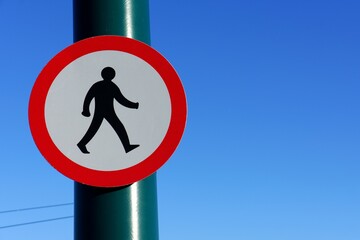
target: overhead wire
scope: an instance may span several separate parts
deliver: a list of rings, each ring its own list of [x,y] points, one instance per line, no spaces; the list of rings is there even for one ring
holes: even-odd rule
[[[16,224],[1,226],[0,225],[0,229],[4,229],[9,228],[22,226],[34,224],[49,222],[53,221],[62,220],[66,219],[73,218],[73,216],[67,216],[63,217],[49,219],[41,220],[29,222],[27,222]]]
[[[75,203],[63,203],[61,204],[57,204],[41,206],[24,208],[15,209],[5,210],[0,211],[0,214],[13,213],[17,212],[15,213],[21,212],[35,210],[50,208],[62,207],[65,206],[72,205]],[[34,224],[49,222],[54,221],[62,220],[72,218],[75,216],[63,216],[65,217],[51,218],[42,220],[27,222],[15,224],[0,226],[0,229],[3,229],[17,227]]]
[[[48,208],[60,207],[62,206],[73,205],[73,203],[64,203],[62,204],[49,205],[43,206],[33,207],[17,209],[6,210],[0,211],[0,214],[10,213],[14,212],[18,212],[34,210]]]

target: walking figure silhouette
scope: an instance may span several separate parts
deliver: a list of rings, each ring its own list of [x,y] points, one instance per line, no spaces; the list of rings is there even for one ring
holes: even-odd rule
[[[101,72],[102,80],[93,84],[87,93],[84,100],[82,115],[86,117],[90,117],[89,107],[93,98],[95,102],[94,116],[86,133],[77,145],[81,152],[85,154],[91,153],[87,150],[86,146],[96,134],[105,118],[115,131],[122,143],[126,153],[127,153],[140,146],[137,144],[130,144],[128,135],[124,126],[117,116],[114,109],[114,99],[122,105],[129,108],[138,109],[139,103],[132,102],[125,98],[116,84],[112,82],[116,74],[114,69],[110,67],[105,67]]]

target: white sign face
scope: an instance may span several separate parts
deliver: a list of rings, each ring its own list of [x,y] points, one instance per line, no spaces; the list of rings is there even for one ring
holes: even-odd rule
[[[149,176],[161,167],[171,156],[180,141],[185,127],[187,111],[185,93],[178,75],[166,59],[148,45],[132,39],[116,36],[100,36],[79,41],[60,52],[46,65],[35,82],[30,98],[29,109],[29,123],[35,143],[48,162],[67,177],[84,184],[101,187],[112,187],[128,185]]]
[[[147,63],[141,59],[131,54],[117,51],[101,51],[88,54],[75,60],[59,73],[52,84],[46,98],[45,109],[45,119],[51,138],[62,153],[77,164],[91,169],[108,171],[124,169],[135,165],[148,157],[160,144],[164,138],[169,126],[171,112],[170,97],[164,82],[158,73]],[[110,81],[102,79],[101,72],[106,66],[114,69],[115,77],[111,80],[118,88],[123,96],[130,101],[139,103],[138,109],[128,108],[115,100],[108,103],[114,106],[103,106],[94,104],[102,96],[96,96],[91,100],[90,107],[91,116],[86,117],[81,114],[86,94],[95,83],[102,81]],[[123,125],[129,138],[130,144],[137,144],[141,146],[127,153],[116,131],[116,126],[112,127],[104,116],[99,116],[103,119],[96,133],[86,146],[89,153],[84,155],[77,145],[87,131],[96,114],[100,110],[94,107],[114,107],[115,115],[110,117],[118,118]]]

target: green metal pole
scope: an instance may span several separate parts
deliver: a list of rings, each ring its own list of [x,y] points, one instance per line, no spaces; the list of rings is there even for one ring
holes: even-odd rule
[[[74,240],[158,240],[157,192],[156,185],[156,174],[153,175],[143,180],[126,187],[112,188],[101,188],[84,185],[80,183],[75,183],[75,203],[74,236]],[[73,0],[74,30],[74,42],[90,37],[101,35],[119,35],[137,39],[150,45],[149,14],[148,0]]]
[[[150,44],[149,12],[149,5],[148,0],[73,0],[74,32],[74,40],[75,42],[89,37],[101,35],[118,35],[136,39],[146,43]]]

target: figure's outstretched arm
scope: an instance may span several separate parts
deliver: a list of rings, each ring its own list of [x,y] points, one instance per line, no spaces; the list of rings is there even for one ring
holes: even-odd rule
[[[94,86],[92,86],[89,90],[85,97],[83,105],[83,109],[82,114],[83,116],[88,117],[91,115],[89,110],[90,104],[92,100],[94,97]]]
[[[115,94],[115,98],[117,102],[118,102],[124,106],[129,108],[138,109],[139,107],[139,103],[137,102],[133,102],[124,97],[121,92],[119,88],[116,88]]]

